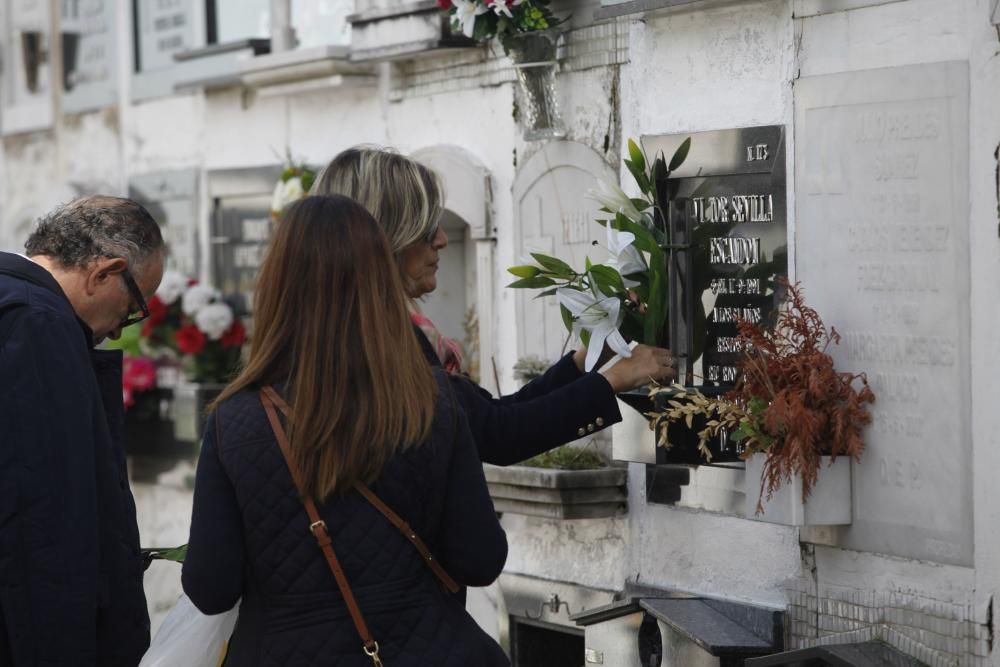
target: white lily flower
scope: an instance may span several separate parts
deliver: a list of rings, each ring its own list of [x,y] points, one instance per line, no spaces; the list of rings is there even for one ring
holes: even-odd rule
[[[587,196],[591,199],[596,201],[613,213],[620,213],[633,222],[642,223],[643,217],[629,197],[616,185],[598,179],[598,188],[587,190]]]
[[[278,182],[272,195],[271,210],[279,213],[292,203],[303,197],[305,193],[300,176],[294,176],[283,182]]]
[[[634,233],[616,230],[609,223],[606,227],[608,240],[608,246],[611,256],[608,265],[617,270],[622,277],[623,283],[627,289],[639,285],[637,281],[626,278],[627,275],[643,272],[648,268],[639,250],[633,245],[635,238]]]
[[[612,350],[623,357],[631,357],[631,349],[618,330],[624,318],[620,300],[615,297],[608,297],[598,291],[596,296],[588,291],[580,291],[568,288],[561,288],[556,291],[557,300],[569,310],[574,317],[573,333],[585,330],[591,332],[584,369],[589,372],[596,365],[606,341]]]
[[[188,288],[184,293],[182,297],[181,307],[183,312],[191,318],[200,310],[209,304],[221,299],[221,294],[213,288],[201,284],[197,284]]]
[[[210,340],[219,340],[231,326],[234,320],[234,315],[232,310],[226,303],[211,303],[199,309],[193,317],[195,324]]]
[[[475,21],[477,17],[488,11],[487,7],[479,2],[474,0],[451,0],[456,11],[453,16],[453,20],[460,25],[463,33],[467,37],[472,38],[474,33]]]
[[[165,305],[169,305],[175,302],[183,293],[188,285],[188,280],[186,276],[174,270],[166,270],[164,274],[156,294]]]
[[[512,18],[512,13],[510,9],[507,4],[506,0],[493,0],[492,5],[491,5],[494,12],[498,15],[504,15],[509,18]]]

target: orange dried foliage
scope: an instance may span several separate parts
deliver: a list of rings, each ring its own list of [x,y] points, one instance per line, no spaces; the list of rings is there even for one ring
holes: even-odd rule
[[[758,434],[745,436],[746,456],[756,452],[765,452],[767,457],[761,482],[761,498],[766,491],[768,499],[782,483],[790,482],[794,474],[801,475],[803,498],[808,497],[816,481],[823,456],[850,456],[858,461],[864,448],[863,430],[872,420],[866,405],[876,400],[865,375],[837,372],[827,349],[831,343],[838,344],[841,336],[832,327],[828,330],[815,310],[805,305],[799,284],[792,285],[783,279],[781,283],[787,290],[786,300],[773,329],[745,322],[739,324],[739,338],[743,341],[745,353],[740,363],[742,372],[734,389],[725,398],[744,406],[761,406],[744,414],[744,431]],[[853,386],[860,379],[860,389]],[[763,510],[759,499],[758,512]]]

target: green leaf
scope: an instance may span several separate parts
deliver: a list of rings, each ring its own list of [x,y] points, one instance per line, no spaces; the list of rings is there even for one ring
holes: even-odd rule
[[[535,300],[536,299],[554,295],[557,292],[558,288],[553,288],[544,291],[534,296]]]
[[[690,137],[688,137],[682,143],[675,152],[672,157],[668,169],[671,173],[681,166],[687,157],[691,143]]]
[[[531,253],[531,256],[546,270],[559,276],[571,277],[575,273],[569,265],[560,259],[539,253]]]
[[[643,342],[650,345],[662,346],[666,343],[664,332],[668,306],[668,287],[665,275],[666,271],[665,260],[662,251],[658,251],[650,256],[650,265],[649,274],[650,278],[649,293],[649,299],[646,305],[646,313],[644,323]]]
[[[620,231],[625,231],[633,233],[637,238],[632,244],[639,250],[651,253],[660,250],[660,237],[663,234],[657,230],[651,229],[630,220],[620,213],[617,217],[613,226]]]
[[[667,169],[665,160],[661,152],[654,161],[651,170],[651,180],[654,184],[667,177]]]
[[[540,273],[540,269],[538,267],[529,265],[521,265],[507,268],[508,272],[520,278],[532,278],[536,276]]]
[[[648,192],[650,188],[649,180],[644,170],[644,168],[633,162],[626,159],[624,163],[632,175],[640,189],[644,192]]]
[[[640,170],[645,171],[646,167],[644,155],[640,147],[635,143],[633,139],[629,138],[627,142],[627,146],[629,154],[631,160]]]
[[[566,306],[560,304],[560,312],[562,319],[567,331],[572,331],[574,319],[571,313]]]
[[[621,276],[617,270],[605,265],[595,265],[590,268],[588,272],[592,277],[601,292],[608,296],[616,294],[624,293],[625,289]]]
[[[152,560],[164,560],[183,563],[186,557],[188,545],[185,544],[178,547],[167,549],[145,549]]]
[[[754,397],[748,402],[747,406],[750,413],[755,416],[759,416],[765,411],[768,406],[768,402],[764,398],[758,397]]]
[[[652,207],[652,204],[644,198],[632,198],[630,199],[633,204],[640,212],[648,209]]]
[[[590,256],[586,257],[585,258],[585,272],[589,272],[593,265],[589,257]]]
[[[550,287],[556,284],[555,281],[550,278],[543,276],[538,276],[531,278],[526,278],[515,281],[507,285],[507,287],[516,289],[518,288],[537,289],[546,287]]]

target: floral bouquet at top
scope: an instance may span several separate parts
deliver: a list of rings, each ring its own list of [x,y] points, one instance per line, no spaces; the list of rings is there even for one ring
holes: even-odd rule
[[[277,221],[282,211],[290,204],[306,195],[311,188],[316,178],[316,172],[304,164],[300,163],[294,163],[289,159],[288,163],[283,170],[275,186],[270,207],[270,213],[273,220]]]
[[[521,33],[545,30],[559,25],[562,21],[556,18],[548,7],[550,0],[437,0],[439,6],[449,14],[453,28],[468,37],[481,42],[497,37],[507,52],[511,36]]]
[[[586,369],[591,371],[600,357],[605,341],[613,351],[623,356],[630,356],[629,340],[655,345],[664,344],[669,290],[665,249],[670,243],[670,232],[656,195],[657,183],[665,179],[684,162],[690,147],[690,139],[686,139],[678,148],[668,164],[661,154],[650,162],[631,138],[628,143],[630,157],[624,161],[643,196],[631,199],[616,185],[599,182],[599,189],[589,191],[588,195],[602,205],[602,211],[612,217],[597,222],[606,227],[608,258],[602,263],[595,264],[588,258],[581,272],[559,259],[539,253],[531,253],[531,259],[507,270],[519,279],[507,286],[514,288],[543,289],[539,296],[556,295],[565,325],[588,346]]]

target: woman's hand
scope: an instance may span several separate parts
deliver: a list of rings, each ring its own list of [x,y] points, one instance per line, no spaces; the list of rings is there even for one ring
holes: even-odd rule
[[[631,358],[622,358],[615,364],[601,372],[611,385],[615,393],[625,391],[639,387],[653,381],[671,381],[677,378],[676,361],[669,349],[653,347],[641,344],[633,348]]]

